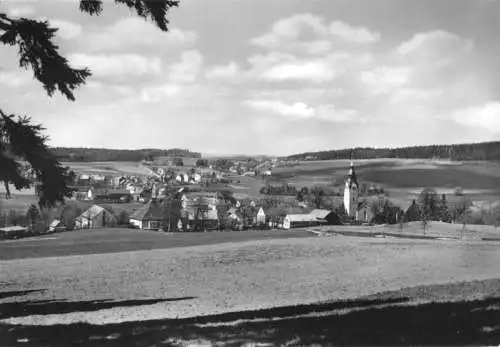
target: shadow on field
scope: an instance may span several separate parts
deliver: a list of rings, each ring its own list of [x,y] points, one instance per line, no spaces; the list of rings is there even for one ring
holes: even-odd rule
[[[104,325],[77,324],[42,327],[35,327],[0,325],[0,340],[10,346],[22,341],[19,345],[28,346],[65,346],[74,344],[98,346],[178,346],[180,340],[210,341],[213,345],[240,346],[249,342],[277,345],[309,345],[314,344],[357,345],[497,345],[500,341],[500,298],[494,298],[472,301],[424,303],[409,302],[407,297],[398,299],[343,301],[339,302],[232,313],[186,319],[172,319]]]
[[[0,319],[19,317],[24,317],[34,315],[39,315],[60,314],[76,312],[89,312],[120,307],[129,307],[155,304],[163,302],[170,302],[194,299],[194,297],[178,297],[180,298],[157,299],[128,300],[124,301],[101,300],[87,301],[62,301],[48,300],[32,301],[18,302],[0,303]]]

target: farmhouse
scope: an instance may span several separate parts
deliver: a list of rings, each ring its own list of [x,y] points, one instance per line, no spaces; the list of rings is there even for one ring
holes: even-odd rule
[[[312,218],[312,219],[320,222],[325,225],[340,225],[342,224],[338,215],[334,212],[329,210],[321,209],[313,209],[309,214]]]
[[[365,201],[361,201],[363,202],[359,202],[357,207],[356,214],[356,220],[365,223],[370,222],[374,217],[374,216],[367,202]]]
[[[75,219],[75,229],[91,228],[100,227],[112,226],[116,225],[117,221],[116,217],[113,214],[102,207],[97,205],[93,205],[79,216]]]
[[[17,226],[8,226],[10,227],[6,227],[0,228],[0,238],[4,238],[9,239],[21,237],[25,236],[28,232],[28,228],[27,227]]]
[[[181,218],[178,223],[178,227],[180,230],[197,231],[212,230],[218,228],[218,214],[216,209],[209,208],[207,205],[193,205],[182,209],[181,214]]]
[[[142,230],[156,230],[160,228],[160,225],[163,219],[163,209],[160,203],[152,200],[147,203],[138,209],[131,215],[129,220],[131,224],[137,227]]]

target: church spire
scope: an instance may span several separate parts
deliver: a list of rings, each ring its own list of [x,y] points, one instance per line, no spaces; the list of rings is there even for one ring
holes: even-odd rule
[[[358,186],[357,178],[355,172],[354,168],[354,164],[351,160],[350,166],[349,175],[348,173],[347,180],[350,186],[354,185]]]

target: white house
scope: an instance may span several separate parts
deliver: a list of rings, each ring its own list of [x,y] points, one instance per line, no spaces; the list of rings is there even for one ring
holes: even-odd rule
[[[266,220],[266,215],[264,209],[261,207],[259,207],[256,217],[256,222],[258,225],[263,224],[265,224]]]

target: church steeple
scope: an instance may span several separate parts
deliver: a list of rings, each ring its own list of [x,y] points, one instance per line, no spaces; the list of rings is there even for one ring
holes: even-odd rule
[[[354,185],[358,188],[358,184],[356,174],[354,168],[354,164],[352,161],[350,164],[349,175],[348,173],[346,181],[350,187]]]

